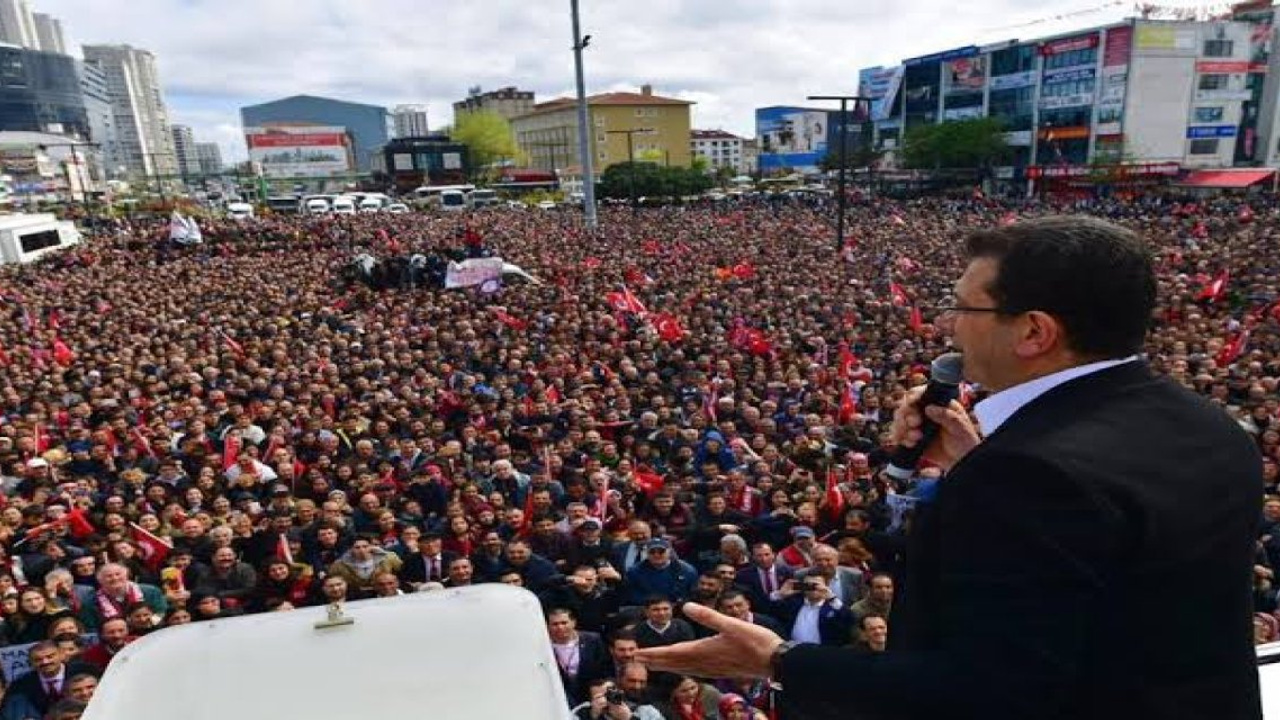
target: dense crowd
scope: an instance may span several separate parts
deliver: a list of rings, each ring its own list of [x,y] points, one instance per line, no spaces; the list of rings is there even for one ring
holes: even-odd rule
[[[569,699],[580,717],[692,719],[771,717],[775,702],[768,684],[653,675],[630,659],[636,648],[678,642],[706,632],[680,618],[680,603],[694,599],[794,639],[885,652],[913,497],[937,471],[900,483],[880,473],[894,444],[888,421],[907,389],[926,381],[929,361],[947,347],[942,309],[961,270],[960,240],[969,229],[1062,210],[1103,215],[1142,231],[1157,256],[1161,297],[1147,349],[1150,365],[1223,406],[1260,444],[1269,493],[1275,491],[1280,448],[1279,210],[1267,201],[1154,199],[1057,206],[969,198],[855,203],[849,210],[848,246],[837,250],[830,207],[785,203],[604,211],[600,230],[588,233],[574,212],[500,211],[442,215],[369,215],[206,223],[203,246],[171,247],[164,222],[111,222],[81,247],[34,265],[0,271],[0,644],[25,647],[27,673],[14,666],[0,717],[22,719],[76,712],[115,653],[136,638],[175,624],[479,583],[508,582],[538,594]],[[498,255],[537,278],[467,289],[377,289],[341,280],[356,253],[448,259]],[[1277,638],[1275,570],[1280,569],[1280,497],[1258,498],[1264,524],[1256,560],[1258,640]]]

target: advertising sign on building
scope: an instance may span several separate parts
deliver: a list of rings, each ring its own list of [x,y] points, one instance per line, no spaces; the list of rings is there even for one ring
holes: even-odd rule
[[[932,62],[948,62],[957,59],[971,57],[979,54],[980,50],[977,46],[966,46],[964,47],[914,58],[904,61],[904,66],[911,67]]]
[[[1085,35],[1051,41],[1042,44],[1040,50],[1041,54],[1046,56],[1097,47],[1099,43],[1099,36],[1096,32]]]
[[[1222,125],[1218,126],[1195,126],[1187,128],[1186,138],[1191,139],[1225,138],[1235,137],[1237,130],[1236,126],[1230,125]]]
[[[1137,29],[1134,45],[1138,50],[1196,50],[1196,32],[1192,30],[1180,30],[1170,25],[1158,24],[1142,24]]]
[[[352,172],[350,141],[345,128],[332,126],[282,126],[265,128],[259,127],[245,128],[250,160],[261,165],[263,175],[269,177],[324,177]]]
[[[805,171],[815,169],[826,154],[829,128],[829,113],[825,111],[794,107],[771,107],[756,109],[756,133],[760,148],[759,167],[763,171],[786,169]]]
[[[1094,97],[1092,93],[1080,93],[1078,94],[1050,96],[1042,97],[1039,102],[1039,107],[1044,110],[1051,110],[1091,105],[1093,103]]]
[[[970,119],[975,119],[984,117],[983,109],[981,105],[959,108],[948,108],[943,111],[943,121],[952,121]]]
[[[893,113],[893,103],[901,83],[905,68],[901,65],[892,68],[876,67],[862,70],[859,74],[859,95],[870,99],[871,105],[871,120],[877,122],[885,120]]]
[[[1250,72],[1257,73],[1266,73],[1271,48],[1273,32],[1272,18],[1269,11],[1264,21],[1252,26],[1250,38]]]
[[[1095,69],[1092,67],[1073,67],[1060,69],[1046,70],[1044,74],[1043,84],[1048,85],[1087,81],[1095,79]]]
[[[1122,125],[1133,36],[1132,26],[1122,26],[1109,29],[1106,34],[1106,43],[1103,54],[1103,66],[1101,80],[1098,86],[1097,116],[1095,130],[1098,135],[1119,135],[1123,129]]]
[[[1016,89],[1025,87],[1029,87],[1035,84],[1035,71],[1025,71],[1006,75],[992,76],[989,81],[991,91]]]
[[[1247,61],[1226,61],[1216,60],[1214,61],[1200,61],[1196,63],[1196,72],[1204,74],[1220,74],[1243,73],[1249,72],[1251,64]]]
[[[945,94],[950,95],[975,94],[983,92],[986,81],[986,71],[985,58],[980,56],[961,58],[949,61],[944,66],[944,75],[946,86]]]

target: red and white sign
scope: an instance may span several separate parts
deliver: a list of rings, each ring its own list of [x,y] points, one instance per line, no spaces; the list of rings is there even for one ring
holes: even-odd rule
[[[323,177],[348,173],[353,169],[351,142],[345,128],[337,126],[302,126],[250,127],[245,130],[250,159],[262,167],[263,174],[269,177]]]
[[[1087,35],[1068,38],[1047,42],[1041,45],[1040,52],[1045,56],[1092,48],[1099,45],[1099,34],[1095,32]]]
[[[1200,61],[1196,63],[1196,72],[1204,74],[1221,74],[1246,73],[1250,71],[1250,61]]]
[[[344,135],[340,133],[288,133],[267,131],[259,134],[247,134],[247,141],[250,148],[285,147],[344,146]]]

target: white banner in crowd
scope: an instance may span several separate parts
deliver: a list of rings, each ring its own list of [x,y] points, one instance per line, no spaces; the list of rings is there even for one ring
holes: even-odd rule
[[[448,263],[445,284],[446,289],[464,288],[480,285],[490,280],[496,280],[501,278],[504,264],[502,258],[477,258],[463,261],[459,263],[453,262]]]
[[[186,217],[174,210],[171,218],[170,227],[170,240],[182,244],[197,244],[202,243],[202,234],[194,218]]]

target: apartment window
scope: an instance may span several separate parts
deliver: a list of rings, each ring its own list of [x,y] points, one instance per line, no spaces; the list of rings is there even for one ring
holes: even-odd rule
[[[1229,57],[1233,56],[1233,40],[1206,40],[1203,45],[1203,56],[1208,57]]]
[[[598,116],[594,118],[594,123],[596,127],[604,127],[605,123],[605,120],[603,116]]]
[[[634,117],[644,117],[646,113],[645,108],[635,108],[634,113]]]
[[[1215,138],[1211,139],[1195,139],[1190,142],[1190,154],[1195,155],[1210,155],[1218,153],[1219,139]]]
[[[1201,75],[1199,79],[1198,90],[1221,90],[1228,88],[1229,76],[1226,74],[1221,74],[1216,73]]]
[[[605,133],[596,133],[596,143],[602,143],[606,142],[607,137]]]
[[[1196,123],[1213,123],[1222,121],[1224,112],[1224,108],[1220,106],[1195,107],[1193,116]]]

